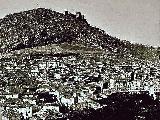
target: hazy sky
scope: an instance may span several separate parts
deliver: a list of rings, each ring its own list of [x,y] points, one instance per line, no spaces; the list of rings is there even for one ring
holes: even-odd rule
[[[96,26],[104,30],[109,34],[113,36],[117,37],[123,40],[128,40],[132,42],[136,42],[148,45],[159,46],[160,46],[160,0],[0,0],[0,16],[1,18],[5,16],[7,14],[17,12],[34,8],[43,7],[52,9],[60,12],[64,12],[64,10],[67,10],[73,13],[77,12],[75,11],[81,11],[83,15],[84,14],[85,14],[87,19],[91,25]]]

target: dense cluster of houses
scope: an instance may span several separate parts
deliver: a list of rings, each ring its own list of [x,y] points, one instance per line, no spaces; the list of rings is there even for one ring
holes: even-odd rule
[[[44,55],[45,54],[37,54],[37,53],[26,57],[22,56],[22,58],[18,60],[15,58],[6,58],[1,64],[0,76],[1,78],[0,100],[1,108],[0,107],[1,115],[1,119],[10,119],[10,117],[17,117],[25,119],[34,118],[44,118],[48,116],[52,113],[52,117],[56,118],[64,116],[62,111],[63,106],[70,107],[74,109],[82,109],[87,106],[92,107],[96,109],[101,106],[93,100],[95,100],[107,97],[109,95],[115,92],[125,92],[136,93],[147,92],[155,98],[159,98],[160,82],[160,65],[158,60],[155,63],[147,61],[148,62],[140,61],[143,63],[136,62],[132,62],[132,64],[126,64],[125,62],[112,64],[109,59],[104,59],[103,57],[98,59],[92,56],[88,57],[88,55],[84,56],[77,54],[72,53],[64,54],[61,53]]]
[[[23,119],[29,120],[30,119],[53,119],[60,118],[64,116],[68,108],[78,110],[88,107],[99,108],[100,106],[95,100],[105,98],[115,92],[125,92],[136,93],[147,92],[156,99],[159,98],[160,92],[159,93],[160,85],[160,61],[158,60],[152,61],[138,60],[129,54],[128,48],[135,47],[126,41],[121,42],[119,39],[111,37],[102,30],[98,28],[90,26],[83,15],[79,12],[74,15],[67,11],[63,14],[47,9],[41,8],[6,16],[1,22],[1,28],[3,44],[1,47],[0,62],[0,120]],[[44,46],[50,44],[55,44],[66,43],[69,45],[73,42],[77,43],[79,48],[80,43],[93,48],[104,49],[105,53],[99,53],[94,51],[95,49],[90,50],[90,52],[86,50],[81,50],[85,53],[81,53],[77,48],[74,48],[76,52],[65,53],[58,49],[54,51],[48,52]],[[27,53],[17,53],[27,49],[35,52]],[[34,51],[34,47],[36,49],[41,46],[40,51]],[[17,50],[16,54],[13,53]]]

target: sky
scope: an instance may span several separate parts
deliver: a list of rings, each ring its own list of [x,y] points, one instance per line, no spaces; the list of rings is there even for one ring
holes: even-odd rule
[[[90,24],[104,30],[110,35],[118,38],[122,40],[127,40],[133,43],[139,43],[147,45],[158,46],[160,46],[160,0],[0,0],[0,18],[2,18],[6,15],[10,13],[18,12],[35,8],[41,8],[39,7],[48,8],[59,12],[63,12],[66,10],[70,11],[71,13],[80,12],[85,15],[85,17]]]

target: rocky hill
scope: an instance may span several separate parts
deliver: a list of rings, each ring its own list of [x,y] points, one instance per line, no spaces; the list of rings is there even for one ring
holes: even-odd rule
[[[80,12],[75,13],[77,14],[72,14],[67,11],[63,14],[49,9],[41,8],[37,8],[39,9],[35,9],[21,12],[7,15],[2,19],[0,19],[0,41],[1,39],[0,49],[1,53],[7,52],[8,53],[11,51],[34,47],[38,46],[42,46],[50,44],[57,44],[59,45],[63,43],[72,44],[83,44],[84,46],[97,48],[104,49],[109,55],[109,53],[117,55],[119,57],[137,57],[142,59],[147,58],[147,59],[155,57],[156,52],[154,48],[138,44],[132,44],[129,42],[124,40],[122,41],[119,39],[111,36],[107,34],[102,30],[98,28],[91,26]]]
[[[100,115],[99,119],[114,119],[114,112],[118,112],[120,116],[115,118],[125,118],[121,116],[126,116],[128,119],[132,117],[140,115],[139,111],[134,111],[135,105],[143,104],[135,95],[135,101],[133,101],[133,96],[128,95],[128,91],[132,93],[133,92],[145,91],[149,93],[160,91],[160,64],[158,55],[160,55],[160,50],[152,47],[139,44],[131,44],[130,42],[113,37],[105,33],[104,31],[90,25],[81,13],[72,14],[67,11],[63,14],[49,9],[41,8],[10,14],[1,19],[0,20],[0,94],[0,106],[6,107],[8,106],[7,110],[3,109],[3,114],[9,117],[11,115],[9,110],[13,110],[12,107],[15,107],[14,115],[22,113],[18,112],[21,107],[26,108],[31,108],[33,117],[40,119],[44,117],[52,117],[49,119],[57,119],[68,116],[71,119],[81,119],[90,117],[91,119],[96,116]],[[154,105],[146,104],[148,105],[147,110],[154,106],[154,110],[158,110]],[[111,93],[117,93],[120,92],[120,96],[118,93],[115,98]],[[132,104],[132,106],[123,110],[128,104]],[[126,110],[130,109],[129,114],[126,114]],[[121,92],[127,92],[127,95],[121,94]],[[147,94],[147,100],[151,98]],[[108,105],[103,108],[102,109],[103,104]],[[134,114],[130,117],[130,113],[134,112]],[[142,105],[138,110],[142,111],[141,110]],[[84,108],[88,108],[87,112]],[[49,104],[53,107],[51,108],[48,104]],[[107,115],[111,114],[113,117]],[[18,120],[20,116],[17,115]],[[23,114],[26,115],[27,111]],[[105,114],[108,110],[108,114]]]

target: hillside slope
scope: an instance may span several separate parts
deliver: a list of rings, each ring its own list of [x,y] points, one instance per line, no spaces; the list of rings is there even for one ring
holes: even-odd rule
[[[103,49],[109,53],[115,54],[119,57],[125,57],[123,56],[130,57],[128,56],[136,57],[144,59],[145,58],[151,58],[155,57],[155,54],[156,52],[154,48],[145,46],[144,45],[134,44],[129,43],[131,42],[126,41],[122,41],[105,33],[104,31],[90,25],[81,13],[79,12],[75,15],[70,13],[66,11],[65,14],[53,11],[49,9],[41,8],[37,8],[39,9],[35,9],[7,15],[2,19],[0,19],[0,42],[1,40],[0,49],[1,53],[8,52],[21,49],[34,47],[38,46],[42,46],[50,44],[61,44],[66,42],[68,44],[73,44],[78,43],[91,47],[95,47]]]

